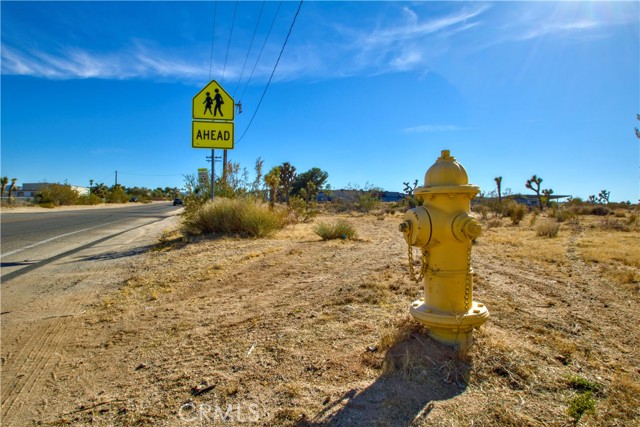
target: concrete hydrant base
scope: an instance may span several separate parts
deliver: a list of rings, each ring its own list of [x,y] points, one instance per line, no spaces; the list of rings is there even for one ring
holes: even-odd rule
[[[430,336],[436,340],[445,344],[456,346],[462,349],[468,348],[472,342],[472,333],[473,329],[485,323],[489,316],[489,311],[483,304],[474,301],[470,310],[463,314],[458,315],[438,312],[427,306],[423,298],[413,302],[410,308],[410,314],[417,320],[428,328]]]

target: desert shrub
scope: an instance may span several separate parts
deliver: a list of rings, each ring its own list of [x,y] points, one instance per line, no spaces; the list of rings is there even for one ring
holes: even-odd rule
[[[586,379],[578,375],[570,374],[565,377],[567,382],[567,386],[579,392],[585,392],[590,391],[596,393],[596,394],[602,392],[602,386],[599,384],[592,381]]]
[[[536,232],[538,236],[545,237],[553,238],[557,237],[559,230],[560,226],[558,223],[554,223],[546,221],[539,224],[536,228]]]
[[[504,205],[504,211],[506,215],[510,218],[513,225],[517,225],[521,222],[528,210],[526,206],[516,203],[515,201],[509,200]]]
[[[577,216],[576,212],[574,210],[570,209],[555,209],[550,212],[550,217],[555,218],[557,222],[564,222],[568,220],[572,220],[576,218]]]
[[[487,227],[490,228],[494,228],[502,226],[502,222],[500,219],[496,218],[487,222]]]
[[[236,235],[244,237],[265,237],[284,227],[287,222],[287,212],[282,209],[271,209],[266,205],[261,203],[254,198],[248,197],[242,197],[233,199],[217,198],[212,202],[207,202],[194,212],[184,217],[182,230],[188,235],[211,234]]]
[[[289,207],[292,212],[296,222],[302,221],[303,222],[307,222],[314,218],[319,213],[318,208],[318,204],[315,200],[305,201],[302,197],[298,196],[291,196],[289,203]]]
[[[485,221],[488,217],[488,214],[490,210],[486,205],[479,204],[471,207],[471,210],[476,213],[480,214],[481,218]]]
[[[631,224],[608,218],[604,218],[601,223],[601,228],[605,230],[623,231],[627,232],[631,231]]]
[[[126,193],[123,187],[118,185],[111,189],[106,196],[106,203],[126,203],[130,197]]]
[[[575,420],[576,424],[581,418],[584,414],[591,413],[591,414],[595,413],[595,405],[596,401],[591,390],[584,393],[580,393],[574,397],[570,400],[568,405],[567,414]]]
[[[102,198],[94,194],[88,194],[90,195],[85,194],[78,197],[77,203],[81,205],[94,205],[101,204],[102,202]]]
[[[378,208],[381,202],[376,196],[376,195],[371,192],[367,191],[357,196],[357,201],[356,203],[360,211],[362,211],[367,213],[374,209]]]
[[[36,194],[36,202],[44,207],[49,207],[71,205],[77,204],[79,196],[77,191],[69,185],[57,184],[50,184],[43,187],[40,192]]]
[[[590,214],[593,215],[602,216],[606,216],[610,214],[611,213],[611,209],[607,207],[603,206],[595,206],[591,208],[591,210]]]
[[[353,239],[357,238],[357,233],[354,227],[346,220],[339,220],[333,223],[320,222],[314,227],[313,231],[324,240],[339,239]]]
[[[531,227],[535,226],[536,223],[539,216],[539,211],[535,210],[537,211],[533,211],[530,218],[529,225]]]

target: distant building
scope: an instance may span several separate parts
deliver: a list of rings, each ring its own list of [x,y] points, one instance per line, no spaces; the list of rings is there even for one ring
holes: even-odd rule
[[[52,183],[26,183],[19,187],[15,188],[13,194],[18,198],[22,198],[27,199],[32,198],[45,187]],[[79,195],[89,195],[89,187],[75,186],[71,185],[70,187],[76,191],[77,191]]]
[[[368,191],[353,189],[339,189],[337,190],[331,190],[328,194],[323,191],[319,191],[317,198],[318,202],[327,202],[340,200],[350,202],[355,202],[359,196],[364,195]],[[407,195],[401,192],[383,191],[377,191],[372,194],[383,202],[399,202]]]
[[[538,206],[538,199],[537,195],[524,195],[518,194],[516,195],[506,196],[502,199],[510,199],[515,201],[516,203],[521,204],[528,206]],[[543,203],[548,199],[552,201],[560,202],[560,199],[569,198],[572,196],[568,195],[555,195],[545,196],[541,195]]]
[[[528,206],[529,207],[534,207],[538,206],[538,199],[536,195],[530,195],[517,194],[504,196],[502,198],[503,201],[508,200],[512,200],[519,204]],[[497,203],[498,197],[477,197],[471,200],[471,205],[477,205],[486,202],[496,201]],[[561,199],[567,199],[573,197],[569,195],[549,195],[549,201],[563,202]],[[545,202],[546,204],[547,196],[540,195],[544,205]]]

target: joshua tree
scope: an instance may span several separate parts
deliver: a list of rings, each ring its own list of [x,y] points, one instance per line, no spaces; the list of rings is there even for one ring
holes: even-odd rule
[[[525,184],[526,188],[530,189],[536,193],[538,201],[538,203],[540,211],[544,210],[543,209],[541,197],[540,193],[541,193],[540,185],[543,180],[542,178],[538,177],[534,174],[531,179],[527,180]]]
[[[597,200],[599,201],[597,202],[603,204],[607,204],[609,203],[610,191],[608,191],[605,189],[603,189],[599,194]]]
[[[90,193],[91,195],[93,184],[94,184],[94,180],[92,179],[90,179],[89,195]]]
[[[260,189],[260,187],[262,179],[262,169],[264,161],[260,156],[256,160],[254,168],[255,172],[256,175],[251,187],[251,191],[256,195],[257,195]]]
[[[0,198],[4,198],[4,196],[6,185],[7,185],[9,180],[7,176],[3,177],[2,177],[0,181],[1,183],[1,191]]]
[[[547,208],[548,207],[549,209],[551,201],[550,197],[552,193],[553,195],[553,190],[551,189],[545,189],[541,191],[544,196],[546,201]]]
[[[500,207],[502,204],[502,196],[501,187],[502,177],[501,176],[494,178],[495,181],[497,186],[497,190]]]
[[[16,181],[17,183],[17,178],[12,178],[11,181],[11,186],[10,184],[8,195],[9,201],[11,204],[11,198],[13,190],[15,187]]]
[[[288,162],[284,162],[280,167],[280,185],[282,189],[282,196],[284,197],[284,201],[289,205],[289,202],[292,185],[296,177],[296,168]]]
[[[640,131],[636,126],[635,131],[636,136],[640,141]],[[637,119],[640,120],[640,114],[637,114]]]
[[[275,202],[277,195],[277,191],[279,187],[280,183],[280,177],[281,173],[279,165],[278,166],[271,169],[267,175],[265,175],[264,180],[265,183],[269,189],[269,205],[273,210]]]

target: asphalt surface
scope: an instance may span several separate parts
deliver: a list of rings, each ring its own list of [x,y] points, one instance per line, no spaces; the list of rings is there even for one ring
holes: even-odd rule
[[[124,207],[98,208],[59,211],[3,213],[0,218],[0,231],[1,273],[0,282],[5,282],[49,263],[127,232],[164,219],[176,214],[179,209],[170,202],[147,204],[132,204]]]

